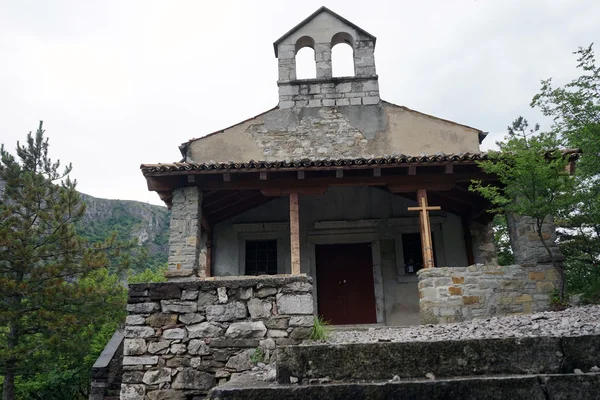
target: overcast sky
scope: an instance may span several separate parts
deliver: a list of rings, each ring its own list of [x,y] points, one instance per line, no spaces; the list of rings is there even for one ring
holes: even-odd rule
[[[35,130],[41,118],[51,142],[51,156],[73,164],[80,191],[99,197],[139,200],[161,205],[158,195],[148,191],[139,164],[180,161],[179,144],[259,114],[277,104],[277,64],[271,43],[324,4],[377,37],[376,62],[382,99],[491,132],[483,147],[488,148],[504,134],[507,125],[519,115],[548,126],[538,113],[527,106],[543,78],[552,77],[561,84],[577,76],[573,51],[594,41],[600,46],[600,1],[594,0],[519,0],[325,1],[219,1],[81,0],[65,1],[0,0],[0,142],[10,149],[31,130]]]

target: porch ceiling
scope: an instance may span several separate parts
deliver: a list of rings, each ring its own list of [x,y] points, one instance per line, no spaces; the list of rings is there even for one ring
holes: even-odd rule
[[[414,200],[417,189],[426,189],[429,196],[429,202],[468,220],[483,220],[490,217],[485,211],[490,206],[484,199],[468,190],[469,183],[475,179],[495,184],[496,177],[485,173],[477,166],[477,159],[463,158],[451,159],[447,157],[434,160],[415,160],[392,163],[389,159],[380,163],[367,161],[363,164],[355,160],[340,162],[321,163],[317,166],[312,162],[295,165],[289,164],[284,167],[256,168],[238,168],[211,170],[191,168],[162,168],[144,170],[149,190],[156,191],[167,205],[170,205],[173,189],[188,186],[197,186],[204,192],[203,206],[205,219],[211,224],[226,219],[262,204],[277,196],[286,196],[291,193],[303,195],[324,194],[329,187],[338,186],[364,186],[377,187]]]

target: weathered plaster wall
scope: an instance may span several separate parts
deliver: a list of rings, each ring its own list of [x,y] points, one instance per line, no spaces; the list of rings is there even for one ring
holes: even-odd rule
[[[376,292],[380,305],[378,318],[389,325],[419,324],[417,277],[404,277],[401,233],[420,232],[417,214],[407,212],[407,207],[415,205],[411,201],[376,188],[361,187],[329,188],[324,196],[300,196],[301,270],[316,279],[314,248],[315,244],[369,242],[378,253],[374,260],[375,267],[374,278],[379,288]],[[279,273],[290,273],[289,240],[289,201],[287,197],[281,197],[247,212],[215,225],[213,240],[214,261],[213,272],[216,276],[244,274],[240,243],[244,238],[277,239],[281,241],[282,260]],[[467,266],[467,260],[460,218],[450,213],[433,213],[433,233],[437,258],[441,266]]]
[[[252,160],[310,159],[370,157],[398,154],[417,155],[421,154],[479,152],[478,130],[456,124],[388,103],[381,103],[376,105],[363,106],[275,109],[216,134],[190,142],[186,160],[200,163],[212,161],[221,162],[231,161],[244,162]]]
[[[472,319],[499,316],[527,314],[548,310],[550,306],[550,294],[558,285],[558,272],[550,265],[539,264],[529,267],[519,265],[501,266],[486,265],[461,268],[439,268],[423,270],[418,272],[421,320],[423,324],[458,322]]]
[[[259,347],[264,355],[264,361],[268,362],[276,346],[296,344],[309,337],[313,323],[313,304],[311,279],[303,275],[290,276],[224,278],[190,282],[173,282],[157,284],[135,284],[129,286],[129,295],[123,352],[123,370],[120,400],[168,399],[192,399],[207,393],[210,388],[229,379],[230,375],[251,369],[255,365],[251,358]]]

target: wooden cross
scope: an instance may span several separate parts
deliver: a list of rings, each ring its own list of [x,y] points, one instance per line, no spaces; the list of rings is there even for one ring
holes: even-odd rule
[[[433,247],[432,243],[430,222],[429,215],[429,211],[441,210],[441,206],[428,206],[427,199],[427,193],[425,189],[419,189],[417,192],[417,201],[420,206],[414,207],[408,207],[408,211],[420,211],[420,229],[424,268],[430,268],[434,267]]]

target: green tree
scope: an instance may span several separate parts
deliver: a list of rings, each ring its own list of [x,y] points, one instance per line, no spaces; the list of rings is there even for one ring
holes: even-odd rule
[[[540,92],[532,99],[531,106],[539,108],[545,115],[553,118],[553,130],[556,135],[564,138],[569,147],[581,149],[582,153],[575,171],[576,186],[573,195],[573,207],[562,216],[561,225],[565,228],[561,238],[561,246],[567,258],[566,267],[571,279],[568,279],[571,291],[587,292],[588,296],[600,302],[600,67],[596,65],[593,43],[587,47],[581,47],[574,53],[577,57],[577,68],[582,72],[579,77],[561,87],[554,87],[551,79],[542,80]]]
[[[543,225],[548,217],[557,217],[572,203],[570,175],[565,171],[568,161],[560,150],[560,142],[552,132],[548,133],[539,132],[539,126],[529,129],[527,120],[519,116],[508,129],[508,140],[498,143],[499,151],[489,152],[489,160],[478,163],[483,170],[498,177],[500,185],[485,185],[480,181],[474,181],[471,188],[492,202],[495,207],[492,211],[507,214],[513,214],[530,217],[535,224],[536,232],[552,263],[561,276],[560,292],[561,300],[564,293],[564,271],[542,230]]]
[[[41,124],[35,134],[29,133],[25,145],[17,143],[16,157],[5,150],[4,145],[0,146],[0,179],[5,185],[0,197],[0,321],[0,373],[3,377],[3,400],[13,400],[15,395],[15,378],[35,375],[46,371],[46,365],[56,365],[48,360],[58,360],[80,352],[81,343],[73,339],[80,335],[92,335],[94,329],[114,317],[111,310],[122,305],[117,300],[122,289],[120,285],[108,286],[94,283],[94,275],[106,268],[108,251],[120,252],[120,246],[113,237],[103,242],[90,245],[76,234],[74,225],[83,215],[85,208],[76,189],[76,182],[70,179],[71,165],[61,169],[59,161],[53,162],[48,155],[49,145]]]

